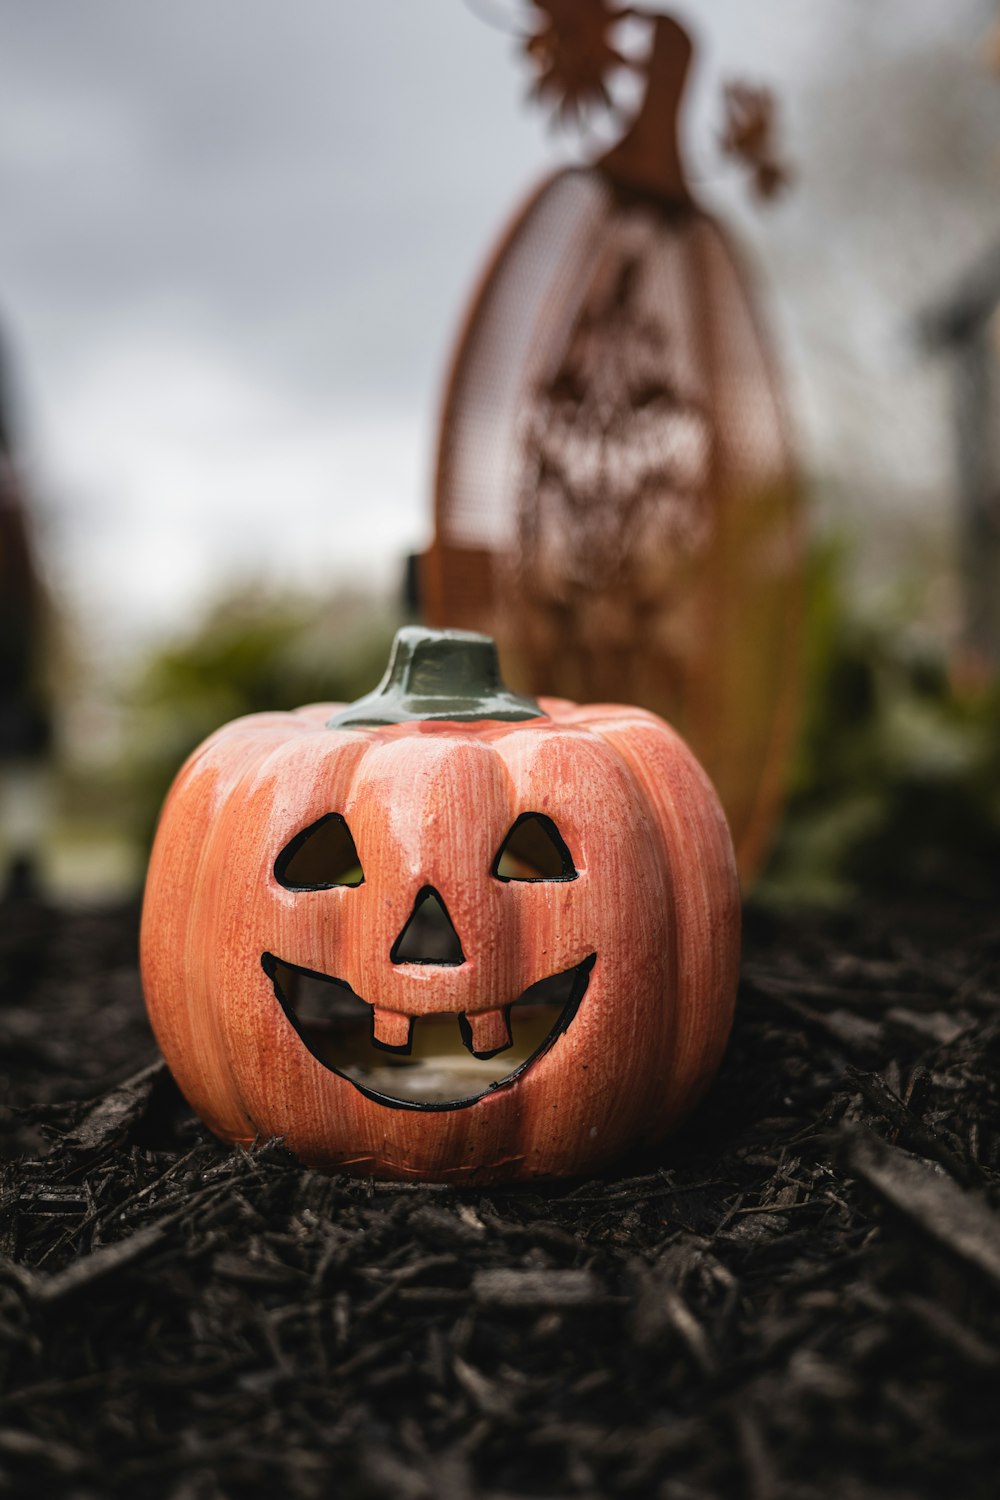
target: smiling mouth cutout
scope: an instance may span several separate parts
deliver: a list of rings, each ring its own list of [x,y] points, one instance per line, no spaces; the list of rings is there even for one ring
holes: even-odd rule
[[[263,953],[261,962],[283,1011],[310,1053],[325,1067],[348,1081],[377,1104],[407,1109],[444,1110],[466,1107],[519,1078],[570,1025],[586,990],[597,954],[591,954],[572,968],[534,983],[508,1006],[481,1013],[434,1012],[416,1017],[390,1015],[401,1039],[397,1046],[375,1039],[376,1008],[357,995],[344,980],[286,963],[271,953]]]

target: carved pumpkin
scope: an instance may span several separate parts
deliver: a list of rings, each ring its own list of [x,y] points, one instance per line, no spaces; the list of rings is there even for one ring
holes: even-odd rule
[[[344,711],[330,705],[245,717],[221,729],[190,757],[167,798],[151,858],[142,923],[142,974],[151,1021],[168,1062],[190,1103],[217,1134],[234,1143],[278,1135],[306,1163],[382,1176],[481,1181],[591,1171],[630,1144],[658,1139],[694,1105],[712,1077],[729,1032],[738,962],[739,900],[731,842],[715,793],[688,750],[664,722],[642,709],[517,699],[499,683],[494,645],[487,637],[412,629],[400,632],[381,688]]]

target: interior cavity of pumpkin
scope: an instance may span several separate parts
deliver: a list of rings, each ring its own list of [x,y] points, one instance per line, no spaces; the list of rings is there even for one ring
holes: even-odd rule
[[[581,995],[581,966],[535,983],[505,1010],[511,1043],[490,1057],[475,1057],[469,1049],[469,1025],[464,1015],[443,1011],[411,1019],[409,1051],[390,1052],[373,1041],[373,1009],[343,981],[300,970],[273,958],[266,966],[285,1007],[310,1051],[325,1065],[369,1091],[406,1104],[435,1106],[476,1098],[520,1071],[559,1032]]]

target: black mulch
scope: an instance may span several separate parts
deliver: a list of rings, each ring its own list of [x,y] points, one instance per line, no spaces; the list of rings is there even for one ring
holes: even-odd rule
[[[736,1035],[718,1083],[697,1118],[661,1152],[594,1181],[527,1190],[477,1191],[328,1179],[300,1168],[273,1142],[248,1153],[223,1149],[190,1117],[158,1061],[143,1017],[134,961],[136,911],[72,914],[23,905],[0,910],[0,1030],[3,1034],[0,1211],[0,1492],[97,1500],[117,1496],[202,1500],[244,1496],[461,1500],[465,1497],[827,1497],[997,1496],[1000,1480],[1000,899],[923,895],[896,904],[866,902],[838,918],[750,919]]]

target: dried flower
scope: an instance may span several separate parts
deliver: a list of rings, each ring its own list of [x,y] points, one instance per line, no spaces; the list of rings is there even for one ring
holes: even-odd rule
[[[760,199],[769,200],[775,198],[791,184],[792,170],[781,158],[776,139],[776,105],[772,91],[736,81],[726,83],[724,90],[726,117],[724,130],[720,142],[723,152],[741,162],[750,171],[753,190]]]
[[[627,61],[611,42],[609,33],[621,16],[619,10],[610,10],[604,0],[534,0],[537,10],[544,13],[540,28],[524,38],[524,50],[537,72],[532,95],[542,101],[552,100],[562,118],[577,118],[596,108],[611,104],[606,78],[616,67],[627,66]]]

